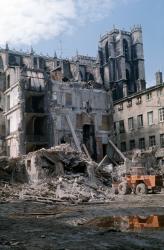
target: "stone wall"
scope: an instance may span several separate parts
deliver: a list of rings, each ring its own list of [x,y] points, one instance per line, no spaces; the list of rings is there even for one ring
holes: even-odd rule
[[[112,134],[113,125],[112,116],[112,105],[111,94],[102,89],[84,88],[82,83],[73,83],[65,84],[57,82],[52,80],[52,93],[51,114],[53,118],[54,140],[54,144],[57,145],[65,141],[74,144],[73,139],[70,128],[67,122],[66,115],[69,115],[70,118],[75,131],[81,144],[84,143],[84,126],[87,134],[87,129],[90,130],[93,124],[94,130],[94,137],[90,140],[95,140],[95,144],[97,145],[96,153],[98,158],[102,158],[103,154],[102,150],[103,144],[106,145],[108,141],[108,137]],[[90,149],[89,145],[88,147],[89,150],[92,155],[92,145]],[[90,138],[92,137],[92,132],[88,131]]]

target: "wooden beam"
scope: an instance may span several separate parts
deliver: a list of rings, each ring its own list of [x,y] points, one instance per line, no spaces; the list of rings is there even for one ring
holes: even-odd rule
[[[71,121],[69,115],[66,115],[66,118],[71,131],[75,144],[79,152],[82,152],[80,145],[80,143],[78,139],[74,129]]]

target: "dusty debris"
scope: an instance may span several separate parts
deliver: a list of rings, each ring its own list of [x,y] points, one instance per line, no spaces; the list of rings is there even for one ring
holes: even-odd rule
[[[62,145],[58,146],[48,149],[41,149],[37,151],[30,153],[26,156],[25,163],[27,171],[32,182],[35,181],[36,183],[39,179],[43,179],[49,177],[60,176],[67,172],[76,173],[80,172],[82,173],[86,172],[88,160],[87,160],[86,156],[73,148],[68,144],[60,144]]]
[[[113,199],[113,194],[111,194],[111,188],[104,185],[101,181],[97,180],[97,184],[93,186],[90,182],[89,177],[82,174],[77,175],[66,175],[59,177],[53,178],[33,184],[13,185],[3,184],[0,188],[0,201],[22,200],[30,200],[43,202],[50,203],[66,201],[71,203],[92,202],[107,202]]]
[[[5,156],[1,156],[0,159],[0,181],[6,181],[10,183],[15,183],[13,182],[19,183],[23,183],[28,181],[28,177],[25,166],[24,161],[24,157],[14,158],[9,158]]]
[[[114,198],[111,192],[111,183],[105,182],[105,178],[100,171],[96,171],[97,167],[97,163],[88,158],[85,154],[77,151],[68,144],[61,144],[61,145],[48,149],[42,149],[28,154],[20,159],[5,159],[11,162],[15,162],[14,169],[13,179],[13,183],[18,179],[15,165],[22,169],[22,174],[25,168],[23,179],[25,184],[19,185],[11,185],[3,183],[2,187],[0,190],[1,196],[1,200],[23,199],[24,200],[34,200],[42,202],[63,202],[65,201],[73,203],[90,202],[106,202]],[[108,179],[111,180],[109,177],[110,173],[108,173]],[[28,175],[28,179],[24,177]],[[5,163],[3,168],[6,168]]]
[[[37,151],[29,153],[28,155],[15,159],[9,159],[5,157],[0,157],[1,166],[0,170],[4,177],[3,182],[1,177],[0,196],[1,202],[17,199],[22,200],[30,200],[48,203],[67,202],[75,204],[90,202],[107,202],[115,199],[115,195],[112,192],[112,184],[113,180],[118,181],[122,179],[124,174],[129,170],[129,168],[136,164],[142,163],[143,159],[141,154],[136,152],[136,153],[131,161],[126,158],[124,164],[115,166],[105,161],[101,162],[99,165],[83,153],[78,151],[70,146],[69,144],[61,144],[61,145],[48,149],[41,149]]]

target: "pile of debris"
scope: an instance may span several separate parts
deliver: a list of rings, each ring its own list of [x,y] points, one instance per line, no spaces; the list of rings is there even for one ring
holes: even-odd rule
[[[45,182],[40,182],[36,185],[37,184],[26,185],[22,186],[22,192],[19,191],[19,199],[28,200],[38,201],[50,203],[57,202],[68,202],[74,204],[78,204],[82,202],[91,202],[95,203],[108,202],[113,199],[113,195],[110,188],[104,185],[98,181],[91,185],[89,178],[83,174],[77,174],[75,175],[64,175],[60,177],[49,179]]]
[[[59,146],[53,147],[49,149],[44,149],[44,148],[34,152],[29,153],[26,157],[25,161],[25,165],[31,182],[37,182],[38,180],[42,180],[49,177],[54,177],[63,175],[67,173],[85,173],[87,168],[87,165],[89,162],[85,155],[85,154],[82,153],[73,148],[68,144],[62,144]]]
[[[156,147],[153,147],[143,151],[139,149],[134,150],[131,154],[132,154],[131,157],[129,155],[128,157],[132,159],[132,162],[135,167],[135,162],[137,167],[139,165],[143,167],[144,167],[147,173],[150,174],[160,174],[162,169],[159,163],[159,159],[161,158],[160,152],[161,154],[162,149],[160,149]]]
[[[24,161],[25,163],[24,157],[14,158],[9,158],[5,156],[1,156],[0,159],[0,182],[4,182],[15,183],[13,182],[23,183],[28,181],[28,177],[25,166]]]
[[[0,190],[0,194],[3,190],[3,199],[4,201],[6,191],[8,201],[11,198],[27,199],[37,200],[47,202],[61,202],[68,201],[72,203],[89,202],[106,202],[114,198],[111,192],[111,172],[102,168],[98,168],[98,164],[86,157],[86,155],[73,148],[68,144],[60,144],[62,145],[47,149],[43,149],[30,153],[22,158],[10,160],[6,158],[6,165],[9,162],[15,162],[12,173],[12,183],[20,178],[18,178],[17,173],[21,171],[16,171],[16,166],[23,170],[20,172],[25,174],[21,178],[26,182],[22,185],[14,185],[12,190],[11,186],[7,184],[2,188]],[[4,163],[4,169],[6,168]]]

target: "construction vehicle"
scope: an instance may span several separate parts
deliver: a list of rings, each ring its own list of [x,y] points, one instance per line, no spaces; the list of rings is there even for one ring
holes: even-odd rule
[[[140,195],[146,194],[150,191],[153,193],[160,192],[163,184],[162,176],[158,175],[149,175],[145,173],[144,168],[138,167],[140,168],[134,167],[131,172],[122,177],[122,181],[118,182],[113,181],[112,186],[115,194],[121,194],[123,195],[133,193]]]
[[[112,148],[123,160],[125,165],[127,165],[125,164],[131,165],[131,173],[126,174],[121,181],[113,181],[112,186],[115,194],[116,193],[123,194],[127,194],[133,192],[137,194],[146,194],[150,190],[153,192],[160,191],[163,184],[162,176],[152,175],[147,175],[143,167],[132,167],[132,161],[131,161],[125,157],[123,153],[117,148],[111,140],[108,140],[109,144]],[[78,151],[82,152],[79,141],[76,134],[71,121],[69,115],[65,115],[69,126],[76,146]],[[99,169],[107,157],[109,157],[116,165],[117,163],[114,159],[114,157],[111,157],[109,153],[104,157],[104,159],[97,165]],[[84,144],[83,146],[84,150],[89,160],[91,160],[91,159],[88,152]]]
[[[120,150],[115,146],[111,140],[109,140],[109,144],[113,147],[123,160],[125,165],[126,165],[127,162],[129,167],[131,164],[130,171],[125,173],[120,180],[113,180],[112,186],[115,194],[121,194],[123,195],[131,193],[136,193],[134,194],[140,195],[147,194],[150,190],[152,193],[159,192],[160,192],[163,185],[163,180],[161,175],[153,175],[147,174],[145,169],[138,161],[138,165],[135,161],[135,167],[133,163],[133,162],[126,158]]]

